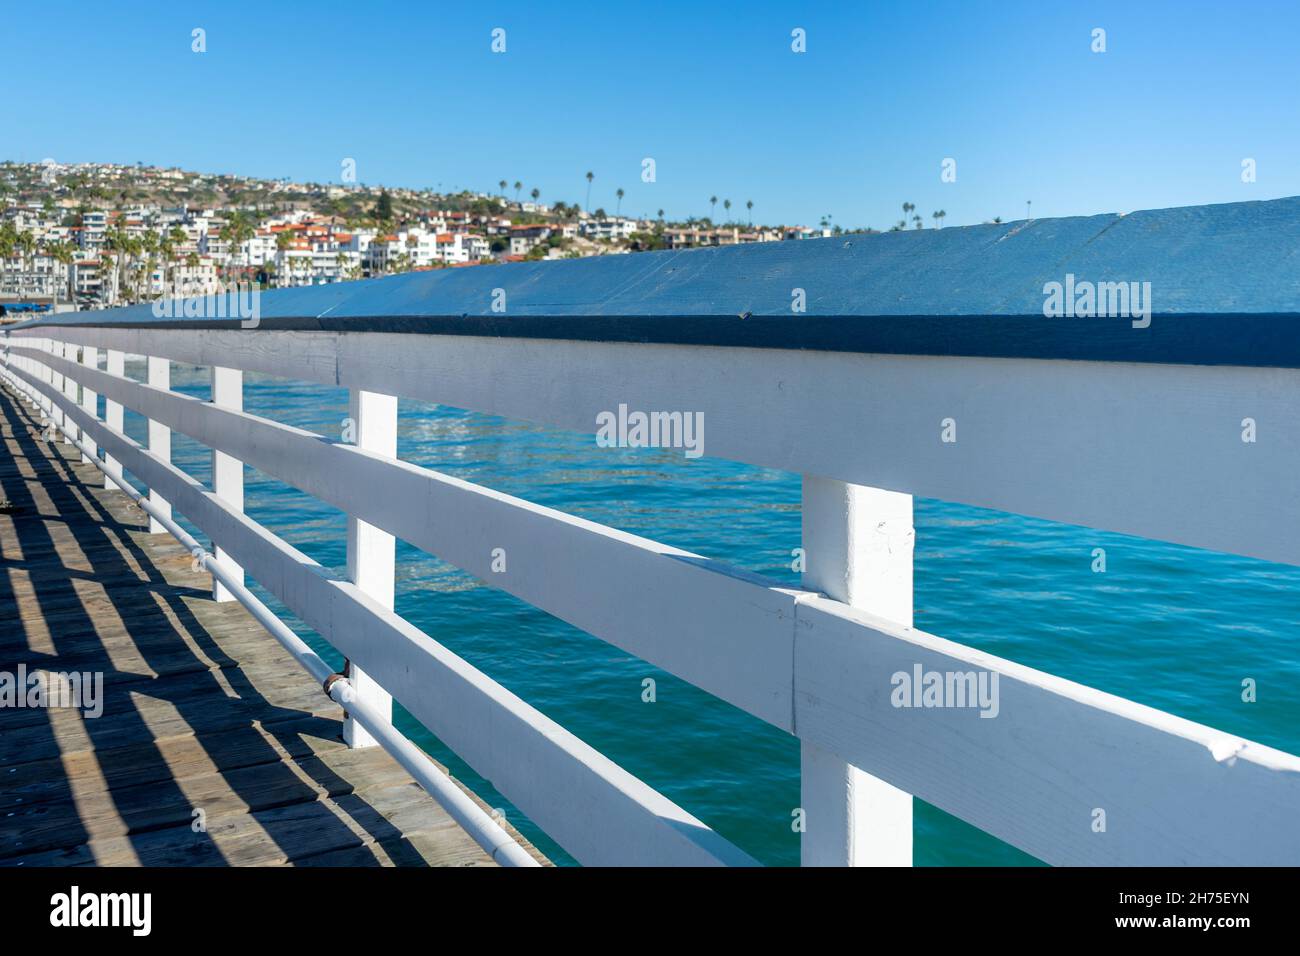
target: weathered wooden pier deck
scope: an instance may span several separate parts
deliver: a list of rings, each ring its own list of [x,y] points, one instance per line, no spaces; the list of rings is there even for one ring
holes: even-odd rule
[[[0,389],[0,561],[0,670],[103,673],[103,715],[89,718],[74,708],[0,708],[0,866],[93,865],[495,865],[486,852],[380,747],[350,749],[341,741],[342,711],[238,602],[214,603],[210,576],[191,569],[191,556],[170,534],[149,534],[145,514],[120,491],[103,489],[102,475],[70,445],[42,440],[39,422],[7,386]]]

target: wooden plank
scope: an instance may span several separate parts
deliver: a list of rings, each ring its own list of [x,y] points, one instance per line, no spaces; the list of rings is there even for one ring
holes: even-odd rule
[[[0,793],[0,810],[62,799],[61,776],[88,773],[96,763],[115,767],[109,789],[163,783],[174,778],[189,776],[211,767],[228,770],[281,762],[285,756],[295,758],[314,755],[321,747],[338,747],[339,721],[331,717],[295,715],[281,720],[247,725],[261,730],[260,734],[222,732],[161,737],[142,742],[103,748],[34,761],[10,769]],[[268,737],[275,742],[275,747],[268,746]]]
[[[38,852],[8,861],[10,865],[43,866],[55,865],[232,866],[283,866],[299,856],[309,857],[333,850],[363,846],[370,830],[377,831],[381,840],[401,840],[401,835],[360,797],[346,799],[346,808],[333,799],[307,800],[250,813],[231,813],[218,816],[206,832],[193,832],[189,826],[171,827],[128,835],[110,835],[71,847]],[[412,784],[401,785],[401,795],[412,803],[428,803],[428,797]],[[469,851],[488,859],[485,853],[471,842]]]
[[[292,761],[277,760],[246,767],[205,770],[201,766],[171,779],[183,781],[183,787],[160,785],[160,781],[110,788],[111,799],[98,805],[81,806],[65,801],[50,806],[51,801],[25,802],[7,813],[1,834],[14,829],[22,834],[22,855],[65,846],[68,827],[85,826],[100,836],[124,836],[169,828],[189,830],[196,809],[201,809],[208,829],[226,817],[319,800],[323,796],[337,796],[358,791],[356,781],[364,781],[364,788],[410,785],[409,775],[393,761],[347,761],[335,751],[322,756],[302,756]],[[0,857],[19,854],[7,852],[4,837],[0,835]],[[427,797],[416,805],[419,813],[428,814]]]
[[[260,640],[265,631],[240,616],[220,617],[192,597],[179,597],[180,608],[155,594],[156,614],[145,611],[136,616],[126,602],[132,595],[128,582],[101,595],[94,591],[67,596],[48,587],[61,579],[54,577],[47,582],[39,578],[15,588],[0,588],[0,600],[16,600],[31,605],[40,594],[41,616],[32,618],[32,625],[43,626],[40,634],[29,628],[9,630],[0,642],[14,662],[48,656],[53,641],[44,639],[57,632],[59,657],[65,659],[82,654],[109,653],[131,640],[141,652],[163,651],[176,645],[175,635],[189,623],[196,622],[203,628],[222,627],[228,641],[238,638],[244,643]],[[10,571],[10,583],[17,583],[25,577],[16,571]],[[120,615],[122,610],[129,616],[129,622]]]
[[[242,679],[232,682],[246,693],[225,693],[218,676],[208,672],[160,677],[156,682],[124,680],[119,687],[112,683],[105,689],[104,717],[90,720],[85,732],[76,727],[50,724],[47,709],[38,712],[45,720],[32,720],[33,711],[23,707],[5,715],[6,734],[0,736],[0,763],[12,767],[59,753],[68,754],[98,747],[102,740],[119,745],[185,733],[200,733],[306,714],[337,714],[328,700],[317,702],[318,689],[300,678],[295,682],[287,673],[278,679],[259,678],[249,694],[249,683]],[[269,702],[261,693],[276,697],[276,703]]]

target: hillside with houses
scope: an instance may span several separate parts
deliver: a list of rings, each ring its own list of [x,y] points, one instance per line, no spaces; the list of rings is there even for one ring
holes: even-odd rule
[[[250,282],[264,288],[322,284],[420,270],[528,260],[566,258],[809,238],[844,231],[823,220],[819,227],[759,226],[733,221],[731,200],[723,200],[723,222],[707,217],[679,222],[631,217],[563,202],[542,203],[537,188],[524,195],[522,182],[500,181],[500,193],[468,192],[445,194],[427,190],[294,182],[135,165],[48,162],[0,164],[0,306],[65,310],[105,308],[180,294],[204,294],[235,282]]]

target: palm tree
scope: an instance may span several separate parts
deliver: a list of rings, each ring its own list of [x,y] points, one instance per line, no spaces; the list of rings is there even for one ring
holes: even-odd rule
[[[522,183],[518,180],[514,182],[514,187],[516,194],[516,204],[519,200],[519,193],[522,188]]]
[[[27,269],[27,260],[31,258],[37,244],[34,235],[29,231],[25,230],[18,233],[16,243],[17,248],[20,254],[20,269],[25,272]]]
[[[111,254],[112,268],[112,274],[111,291],[107,299],[110,304],[117,299],[117,291],[121,286],[121,277],[124,259],[127,249],[128,237],[122,224],[118,222],[106,229],[104,237],[104,249]],[[104,271],[101,267],[101,276]]]
[[[12,256],[16,247],[17,235],[16,229],[12,221],[5,221],[0,224],[0,259],[5,259]]]
[[[134,301],[138,301],[140,297],[140,285],[141,259],[143,252],[143,245],[140,239],[135,237],[129,237],[126,244],[127,261],[127,275],[128,281],[134,273],[134,283],[132,284]]]
[[[242,211],[235,211],[219,231],[219,237],[227,246],[230,260],[233,266],[238,260],[235,254],[238,249],[256,233],[254,228]]]
[[[164,274],[163,278],[165,287],[169,288],[167,272],[169,268],[174,270],[176,247],[185,244],[188,240],[188,234],[179,226],[173,226],[169,231],[162,244]]]
[[[658,211],[658,218],[662,223],[664,219],[664,211],[661,207]]]
[[[941,209],[933,213],[933,217],[936,221],[936,228],[941,228],[941,222],[946,216],[946,211]]]
[[[709,201],[711,205],[711,209],[710,220],[712,222],[714,215],[716,207],[717,199],[716,195],[711,196]]]
[[[140,246],[146,257],[143,266],[143,274],[139,277],[142,281],[147,279],[156,264],[161,242],[161,238],[155,230],[147,230],[139,240]],[[138,293],[137,298],[143,298],[143,295]]]
[[[498,182],[498,186],[504,199],[505,196],[505,192],[508,185],[507,180],[503,179]]]
[[[590,195],[591,185],[594,179],[594,172],[588,171],[585,177],[587,181],[587,187],[586,200],[584,208],[589,209],[590,207]]]
[[[173,244],[170,233],[161,237],[159,243],[159,253],[162,269],[162,279],[164,290],[165,296],[169,287],[168,282],[168,275],[175,252],[174,244]]]
[[[541,194],[540,188],[535,188],[531,190],[530,196],[536,204]]]
[[[287,251],[293,242],[293,236],[289,231],[285,230],[277,234],[276,239],[276,245],[277,251],[281,254],[280,258],[284,260],[286,265],[285,274],[291,282],[292,262],[287,255]]]
[[[752,199],[747,201],[746,205],[749,215],[749,223],[751,227],[753,223],[752,218],[752,213],[753,203]]]
[[[906,201],[902,204],[902,206],[904,213],[904,222],[908,219],[916,208],[914,204]]]
[[[730,221],[729,215],[729,211],[732,205],[730,199],[725,199],[723,203],[724,207],[724,214],[728,216],[728,221]]]
[[[923,219],[918,213],[912,216],[915,229],[919,229],[923,228]]]
[[[625,193],[621,187],[616,190],[616,196],[618,201],[616,207],[616,216],[620,214],[621,208],[621,202],[624,197]]]
[[[71,245],[65,242],[58,242],[51,245],[48,251],[55,261],[66,268],[74,261],[74,251]],[[53,285],[54,292],[53,297],[53,305],[57,311],[58,301],[58,283],[56,275]]]
[[[159,262],[155,254],[147,254],[141,265],[140,272],[140,281],[143,286],[143,291],[138,293],[137,298],[142,301],[150,295],[152,290],[148,284],[152,276],[154,269]]]

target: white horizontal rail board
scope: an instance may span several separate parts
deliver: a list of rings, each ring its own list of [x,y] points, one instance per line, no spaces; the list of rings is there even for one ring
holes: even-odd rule
[[[1300,428],[1292,414],[1300,395],[1300,370],[1031,360],[874,355],[806,351],[400,334],[43,327],[30,332],[203,365],[224,365],[284,377],[377,391],[594,433],[599,413],[618,410],[703,412],[705,454],[779,469],[1300,565],[1300,494],[1292,477],[1300,470]],[[1245,418],[1256,421],[1257,442],[1241,441]],[[955,422],[956,442],[940,440],[945,419]]]
[[[792,731],[791,670],[793,648],[792,617],[798,592],[720,563],[404,462],[396,461],[307,431],[38,353],[25,353],[143,415],[229,455],[451,563],[485,581],[788,732]]]
[[[796,733],[800,737],[1050,863],[1060,865],[1300,865],[1300,758],[918,631],[906,629],[820,596],[801,601],[796,612]],[[896,673],[914,678],[919,665],[922,674],[998,674],[995,717],[981,717],[979,707],[895,707]],[[1103,811],[1105,832],[1094,829]]]
[[[752,865],[754,861],[711,829],[410,624],[206,490],[203,485],[174,466],[160,460],[125,435],[109,428],[39,379],[8,362],[8,371],[49,397],[98,441],[98,445],[151,488],[159,488],[176,509],[223,546],[246,571],[349,659],[356,660],[417,718],[580,862],[591,865]]]

